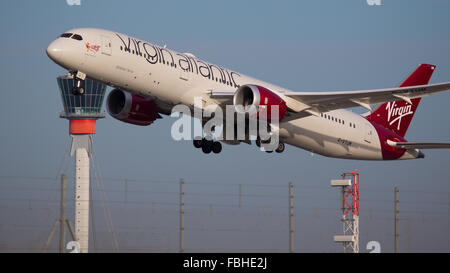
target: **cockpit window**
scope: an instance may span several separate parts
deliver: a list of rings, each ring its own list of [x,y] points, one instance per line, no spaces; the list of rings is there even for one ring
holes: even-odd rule
[[[71,38],[76,40],[80,40],[79,41],[83,40],[82,36],[78,35],[79,34],[74,34]]]
[[[72,35],[72,33],[64,33],[60,35],[60,37],[67,38],[71,37]]]

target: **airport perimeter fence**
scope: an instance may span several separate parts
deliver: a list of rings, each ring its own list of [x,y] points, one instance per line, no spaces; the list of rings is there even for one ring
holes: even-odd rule
[[[249,181],[221,183],[184,180],[184,227],[180,227],[180,180],[166,181],[157,181],[149,179],[105,178],[91,182],[90,252],[289,252],[289,182],[293,182],[294,192],[293,239],[295,252],[342,252],[342,245],[333,242],[333,235],[342,233],[339,193],[326,183],[315,186],[305,186],[298,181],[288,181],[270,184],[256,183]],[[55,220],[59,218],[60,208],[60,178],[41,177],[0,176],[0,252],[42,252]],[[450,193],[437,191],[405,190],[400,187],[399,216],[399,252],[450,252]],[[394,189],[369,187],[362,184],[360,188],[360,252],[369,252],[366,246],[369,241],[379,241],[382,252],[394,252]],[[67,183],[66,217],[73,223],[74,207],[73,177],[68,176]],[[57,230],[46,252],[58,252],[59,231]],[[184,233],[184,239],[180,243],[180,228]],[[66,230],[66,242],[70,241],[70,233]]]

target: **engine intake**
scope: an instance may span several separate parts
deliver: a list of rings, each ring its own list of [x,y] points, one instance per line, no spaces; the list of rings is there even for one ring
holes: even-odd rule
[[[235,93],[233,99],[233,103],[235,106],[236,112],[241,113],[251,113],[252,105],[256,111],[256,118],[266,120],[270,122],[272,119],[272,106],[278,106],[278,120],[281,121],[285,117],[287,110],[286,102],[275,93],[263,87],[255,85],[241,85]]]
[[[146,98],[117,89],[113,89],[108,95],[106,105],[108,113],[114,118],[124,122],[136,125],[145,126],[149,125],[154,122],[157,118],[161,118],[157,111],[157,107],[153,100]]]

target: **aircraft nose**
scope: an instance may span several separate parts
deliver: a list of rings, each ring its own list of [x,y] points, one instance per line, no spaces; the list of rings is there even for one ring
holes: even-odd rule
[[[57,61],[61,58],[62,54],[62,48],[59,44],[60,44],[57,39],[50,44],[46,50],[46,52],[50,59],[51,59],[56,62]]]

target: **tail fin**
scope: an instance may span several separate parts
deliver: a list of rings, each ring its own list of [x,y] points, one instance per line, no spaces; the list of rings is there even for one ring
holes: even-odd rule
[[[410,99],[412,104],[404,100],[402,100],[387,102],[379,106],[376,110],[366,117],[369,121],[377,123],[403,137],[405,134],[410,124],[414,114],[420,102],[421,98]],[[436,66],[428,64],[422,64],[400,84],[399,87],[403,87],[421,85],[427,85]]]

